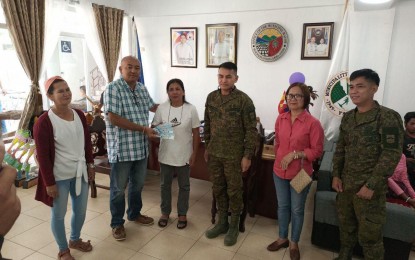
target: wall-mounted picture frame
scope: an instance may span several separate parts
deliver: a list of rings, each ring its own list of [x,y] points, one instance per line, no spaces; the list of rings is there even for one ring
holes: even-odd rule
[[[230,61],[236,64],[237,60],[237,31],[238,23],[224,23],[222,24],[206,24],[206,67],[217,67],[224,62]]]
[[[303,26],[303,31],[301,57],[302,60],[306,60],[331,59],[332,45],[333,32],[334,26],[334,22],[326,22],[322,23],[305,23]]]
[[[196,27],[172,27],[170,29],[171,63],[171,67],[180,67],[197,68],[197,40],[198,36]]]

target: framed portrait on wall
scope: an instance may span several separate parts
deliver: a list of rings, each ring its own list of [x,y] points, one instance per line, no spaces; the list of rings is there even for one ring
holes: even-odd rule
[[[206,24],[206,67],[217,67],[224,62],[230,61],[236,64],[237,56],[237,23],[228,23],[224,24]]]
[[[301,57],[302,60],[313,59],[331,59],[332,43],[333,34],[334,22],[327,22],[325,23],[305,23],[303,26],[303,31]]]
[[[170,42],[171,50],[171,67],[184,67],[197,68],[197,27],[171,27],[170,30],[170,34],[171,44]]]

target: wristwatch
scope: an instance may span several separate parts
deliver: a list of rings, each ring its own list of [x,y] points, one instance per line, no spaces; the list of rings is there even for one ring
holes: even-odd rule
[[[87,163],[87,167],[92,168],[90,169],[95,169],[95,167],[94,163]]]
[[[368,183],[365,183],[365,186],[369,189],[373,191],[374,189],[374,187]]]

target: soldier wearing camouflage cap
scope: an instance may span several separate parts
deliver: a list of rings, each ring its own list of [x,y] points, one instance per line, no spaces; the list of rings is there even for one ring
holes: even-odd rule
[[[356,108],[346,113],[342,119],[339,137],[333,161],[333,175],[332,188],[338,192],[337,199],[337,207],[339,222],[341,247],[338,259],[352,259],[352,253],[355,243],[359,242],[363,249],[365,259],[384,259],[384,252],[382,228],[386,221],[386,202],[387,180],[393,173],[402,153],[403,137],[403,125],[400,115],[393,110],[380,105],[374,100],[374,96],[378,89],[380,79],[376,72],[370,69],[363,69],[353,72],[350,76],[350,96]]]
[[[219,88],[208,95],[205,106],[205,117],[204,135],[206,146],[205,159],[208,164],[208,168],[213,185],[213,192],[218,205],[219,219],[217,224],[205,233],[207,238],[214,238],[222,234],[226,234],[224,242],[225,246],[231,246],[236,243],[239,232],[239,223],[240,217],[243,207],[243,202],[242,198],[243,188],[242,173],[247,171],[251,164],[251,159],[254,153],[257,137],[255,108],[251,99],[243,92],[237,89],[234,84],[238,81],[237,66],[231,62],[226,62],[219,65],[218,76]],[[231,213],[231,223],[228,222],[228,208]]]

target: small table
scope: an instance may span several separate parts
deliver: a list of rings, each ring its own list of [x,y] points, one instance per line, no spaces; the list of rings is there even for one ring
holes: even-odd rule
[[[263,157],[260,165],[260,169],[257,173],[257,183],[258,187],[257,192],[257,197],[255,207],[255,212],[256,214],[270,218],[277,219],[277,211],[278,205],[275,187],[273,177],[273,171],[274,159],[268,159]]]

